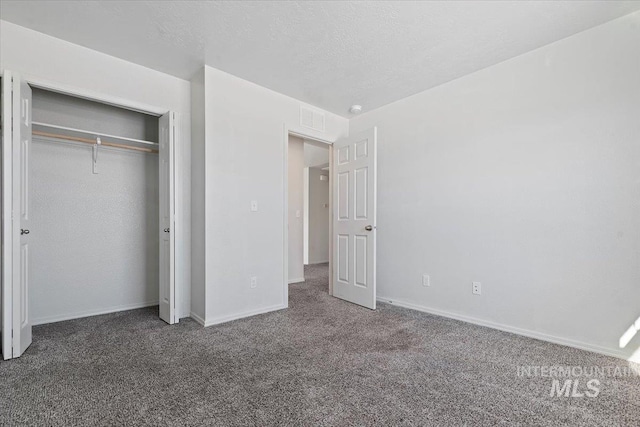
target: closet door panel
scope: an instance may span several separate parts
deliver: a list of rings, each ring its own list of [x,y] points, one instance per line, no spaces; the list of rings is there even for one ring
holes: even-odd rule
[[[29,310],[29,280],[30,228],[30,155],[32,138],[31,125],[32,91],[27,83],[14,76],[13,81],[13,150],[12,173],[13,199],[12,203],[13,217],[13,257],[12,262],[13,290],[12,294],[13,304],[13,357],[19,357],[32,342],[32,328]]]
[[[2,218],[11,218],[12,200],[12,122],[12,72],[5,70],[2,80],[1,104],[2,114]],[[2,353],[5,360],[13,357],[12,344],[12,260],[12,222],[7,220],[2,222],[2,287]]]
[[[175,323],[175,280],[174,276],[175,264],[174,193],[174,120],[173,113],[169,112],[161,117],[159,121],[159,183],[160,193],[159,197],[160,207],[160,265],[159,314],[161,319],[170,324]]]

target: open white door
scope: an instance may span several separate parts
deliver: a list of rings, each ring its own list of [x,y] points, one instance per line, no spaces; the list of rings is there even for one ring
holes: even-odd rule
[[[12,198],[12,121],[12,73],[6,70],[2,78],[1,96],[2,120],[2,221],[2,281],[1,297],[2,303],[2,355],[5,360],[13,357],[12,330],[13,321],[12,312],[12,253],[13,249],[12,240],[12,224],[11,220]]]
[[[171,325],[176,322],[175,309],[175,251],[174,208],[175,202],[174,191],[174,113],[169,112],[159,118],[159,173],[160,235],[160,263],[159,314],[160,318]]]
[[[32,326],[30,321],[29,304],[29,284],[30,198],[30,186],[29,177],[30,173],[31,131],[31,111],[32,91],[28,84],[14,74],[12,88],[13,120],[12,143],[12,214],[13,218],[12,233],[12,277],[13,357],[20,357],[32,341]]]
[[[365,132],[334,142],[333,149],[332,182],[333,188],[332,214],[333,228],[332,244],[333,256],[333,292],[334,296],[371,309],[376,309],[376,164],[377,160],[376,139],[376,127]]]

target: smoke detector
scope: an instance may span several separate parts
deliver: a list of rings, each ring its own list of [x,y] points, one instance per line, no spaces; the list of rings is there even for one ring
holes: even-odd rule
[[[363,106],[355,104],[357,105],[352,105],[349,110],[351,114],[358,114],[362,112],[362,107]]]

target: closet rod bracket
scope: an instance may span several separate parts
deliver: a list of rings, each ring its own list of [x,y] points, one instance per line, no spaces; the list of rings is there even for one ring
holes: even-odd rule
[[[96,137],[96,143],[93,145],[92,150],[92,155],[93,159],[92,170],[93,174],[98,174],[97,162],[98,152],[98,148],[101,144],[101,139],[100,137]]]

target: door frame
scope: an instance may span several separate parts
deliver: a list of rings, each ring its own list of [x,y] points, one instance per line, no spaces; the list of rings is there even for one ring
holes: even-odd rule
[[[335,140],[324,139],[315,135],[301,127],[294,127],[288,126],[285,122],[283,136],[283,150],[284,154],[283,169],[284,185],[283,210],[284,214],[283,229],[283,247],[284,245],[283,260],[284,277],[283,286],[283,306],[288,308],[289,283],[288,261],[289,251],[288,236],[289,238],[288,227],[289,216],[288,213],[288,189],[288,182],[289,136],[295,136],[301,138],[328,145],[329,151],[329,173],[331,173],[333,166],[333,144]],[[329,287],[328,291],[329,295],[333,296],[333,249],[331,244],[329,247]],[[329,190],[330,210],[334,209],[332,201],[333,192],[331,184]],[[330,215],[329,233],[331,237],[333,233],[333,215]]]
[[[180,125],[181,115],[168,108],[141,103],[83,88],[62,84],[27,74],[21,74],[20,78],[32,87],[105,104],[158,117],[168,113],[174,113],[174,200],[182,199],[181,189],[182,185],[182,176],[176,154],[176,148],[181,140]],[[174,271],[174,286],[175,324],[179,319],[178,310],[183,292],[182,284],[178,279],[179,275]],[[3,262],[2,280],[2,289],[3,295],[7,295],[6,288],[12,286],[12,281],[8,282],[3,278],[12,277],[13,270],[11,265]],[[8,216],[2,215],[2,230],[12,229],[11,208],[3,205],[3,214],[8,212]],[[178,222],[174,205],[174,227],[175,232],[174,241],[178,241],[177,236],[183,231],[177,226]],[[9,69],[0,70],[3,79],[17,76]],[[2,240],[6,241],[14,236],[6,236],[3,232]],[[3,190],[13,182],[3,182]],[[3,191],[2,198],[7,201],[6,196]],[[2,315],[5,320],[7,316],[3,311]],[[173,253],[177,256],[176,246]],[[3,253],[3,261],[7,258]],[[5,144],[3,140],[3,150]]]

